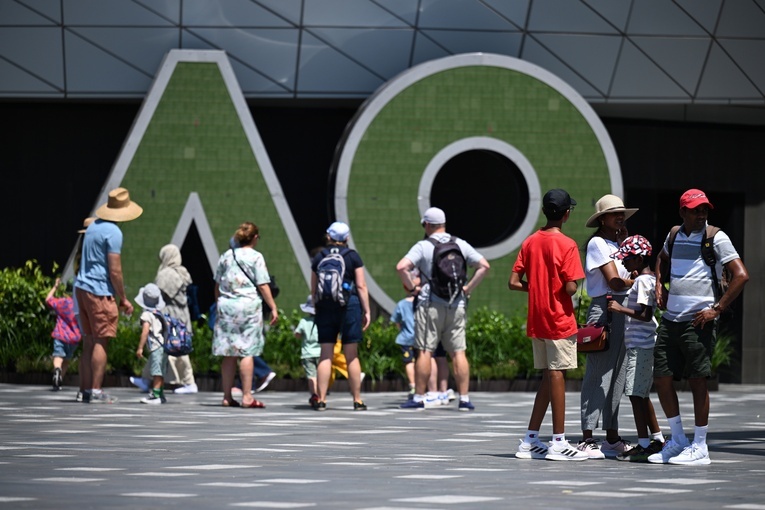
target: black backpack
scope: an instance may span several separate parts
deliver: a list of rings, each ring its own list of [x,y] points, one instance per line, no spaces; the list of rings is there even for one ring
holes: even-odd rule
[[[451,303],[459,297],[467,280],[467,263],[454,236],[450,236],[449,241],[439,242],[431,237],[427,238],[434,246],[432,270],[430,285],[431,291],[437,296]]]

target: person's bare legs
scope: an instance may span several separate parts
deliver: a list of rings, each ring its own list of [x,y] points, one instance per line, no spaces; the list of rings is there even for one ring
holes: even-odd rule
[[[416,394],[423,395],[426,393],[431,374],[432,353],[428,351],[423,350],[419,352],[416,360],[415,375]]]
[[[350,392],[354,402],[362,402],[360,394],[361,388],[361,373],[360,362],[358,358],[358,344],[354,343],[343,345],[343,351],[346,359],[348,374],[348,380]]]
[[[102,388],[103,380],[105,373],[108,359],[107,352],[109,338],[93,338],[93,345],[90,362],[92,382],[91,387],[92,389],[99,390]]]
[[[230,405],[233,401],[231,392],[234,382],[238,358],[231,356],[225,356],[221,363],[221,382],[224,395],[223,396],[224,405]]]
[[[658,422],[654,407],[649,396],[644,400],[646,400],[647,424],[650,434],[658,434],[661,430],[660,426]]]
[[[438,371],[436,359],[435,357],[431,357],[430,370],[430,376],[428,380],[428,384],[427,389],[428,392],[438,392]]]
[[[239,359],[239,374],[242,385],[242,391],[243,395],[242,400],[242,405],[246,407],[250,405],[254,400],[254,399],[251,393],[252,389],[252,383],[254,368],[254,360],[252,356],[249,356]]]
[[[536,394],[529,422],[528,429],[532,431],[539,431],[551,400],[549,371],[546,369],[542,371],[542,378]]]
[[[330,380],[331,371],[334,370],[332,366],[334,354],[334,343],[320,343],[321,350],[320,359],[317,370],[318,396],[320,402],[325,402]]]
[[[450,353],[454,375],[458,393],[462,396],[467,396],[469,393],[469,382],[470,372],[469,363],[465,353],[465,351],[454,351],[456,352]]]
[[[706,378],[700,377],[702,378],[689,378],[688,382],[692,392],[693,397],[695,426],[700,427],[708,426],[708,421],[710,409],[710,401],[707,382]]]
[[[671,376],[662,376],[660,377],[654,377],[654,385],[659,398],[662,409],[666,417],[669,418],[674,417],[679,415],[679,404],[678,397],[673,385]]]
[[[637,436],[644,439],[649,437],[648,432],[647,407],[651,402],[647,399],[634,395],[629,397],[632,407],[634,419],[637,431]]]
[[[447,356],[435,358],[437,366],[437,387],[438,391],[442,393],[448,391],[448,384],[450,371]]]

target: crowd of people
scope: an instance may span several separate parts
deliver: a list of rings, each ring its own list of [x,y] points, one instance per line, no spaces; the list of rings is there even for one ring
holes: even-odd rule
[[[644,235],[630,235],[625,222],[639,210],[626,207],[620,197],[608,194],[601,197],[584,225],[595,230],[582,248],[562,231],[577,203],[564,189],[551,189],[543,196],[542,211],[547,223],[523,241],[509,276],[508,289],[528,293],[527,331],[536,369],[542,373],[525,437],[519,443],[516,458],[572,461],[609,458],[637,462],[702,465],[710,464],[707,437],[710,403],[707,380],[712,374],[711,360],[719,317],[742,292],[750,276],[727,235],[707,222],[713,205],[702,190],[690,189],[680,196],[679,213],[682,223],[670,231],[657,251]],[[420,219],[424,233],[395,266],[406,294],[390,318],[400,329],[396,342],[400,347],[410,392],[401,409],[426,410],[459,399],[458,410],[468,412],[476,408],[469,395],[470,371],[466,330],[468,300],[490,270],[489,261],[466,241],[447,233],[445,211],[431,206]],[[45,300],[58,315],[53,335],[54,389],[60,389],[65,371],[81,340],[79,402],[108,404],[117,400],[102,390],[109,340],[116,336],[119,311],[131,316],[134,307],[125,294],[121,260],[122,234],[118,224],[138,218],[143,211],[123,187],[110,191],[107,203],[97,209],[95,218],[86,219],[81,233],[73,287],[57,299],[58,279]],[[343,356],[354,411],[368,409],[361,397],[362,372],[357,349],[372,318],[362,256],[348,245],[350,226],[336,220],[326,231],[326,244],[311,253],[311,293],[301,308],[306,313],[295,332],[310,393],[309,406],[324,412],[338,354]],[[263,256],[258,250],[259,226],[245,221],[236,230],[214,273],[216,306],[212,350],[221,360],[222,405],[228,407],[265,408],[253,395],[275,376],[266,364],[261,386],[253,387],[255,365],[264,350],[266,325],[279,321],[273,283]],[[176,245],[168,244],[159,251],[160,264],[154,281],[143,286],[135,300],[142,309],[136,357],[148,356],[142,376],[130,380],[150,395],[140,400],[147,404],[165,404],[164,383],[176,385],[175,394],[198,392],[189,356],[168,356],[163,350],[162,313],[190,324],[186,289],[193,283]],[[575,446],[567,440],[565,430],[565,372],[578,367],[578,325],[574,303],[580,288],[590,297],[586,323],[606,324],[609,337],[608,349],[587,353],[580,399],[581,439]],[[692,440],[685,435],[673,382],[687,377],[693,395],[694,429]],[[638,439],[635,447],[619,434],[619,405],[624,394],[631,402]],[[664,438],[649,394],[654,387],[671,434]],[[552,419],[551,442],[541,441],[539,433],[549,407]],[[449,359],[456,391],[449,389]],[[594,436],[599,427],[605,434],[602,440]],[[234,386],[238,372],[241,388]]]

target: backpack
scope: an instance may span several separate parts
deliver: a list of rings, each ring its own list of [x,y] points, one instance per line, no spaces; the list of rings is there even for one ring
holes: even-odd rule
[[[342,306],[346,305],[350,294],[351,284],[344,281],[344,277],[346,269],[344,255],[348,253],[351,249],[333,247],[321,251],[322,259],[318,262],[316,271],[317,277],[317,287],[315,290],[314,303],[327,302],[333,302]]]
[[[163,328],[163,348],[166,353],[171,356],[181,356],[189,354],[193,351],[192,342],[192,332],[189,330],[184,322],[174,317],[158,312],[154,312],[162,324]]]
[[[435,295],[446,300],[451,304],[462,292],[467,280],[467,263],[455,237],[451,236],[448,241],[439,242],[431,237],[427,238],[434,246],[432,269],[430,284],[431,290]]]
[[[701,256],[704,261],[711,269],[715,299],[719,300],[722,295],[726,292],[730,281],[730,272],[723,266],[721,281],[718,281],[717,273],[715,268],[717,260],[713,247],[713,239],[716,233],[720,231],[719,227],[707,225],[706,229],[702,235],[701,246]],[[668,242],[669,265],[665,274],[669,277],[671,269],[671,260],[673,247],[677,234],[682,226],[674,226],[670,231]]]

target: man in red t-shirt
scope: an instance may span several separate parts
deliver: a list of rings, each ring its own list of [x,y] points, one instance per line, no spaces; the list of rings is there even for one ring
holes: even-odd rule
[[[572,299],[577,289],[577,281],[583,278],[584,274],[576,242],[562,233],[562,226],[567,221],[576,202],[563,189],[552,189],[543,196],[543,212],[547,220],[546,225],[525,240],[521,247],[508,282],[510,290],[528,292],[527,334],[532,340],[535,369],[542,369],[542,380],[537,392],[526,436],[520,443],[516,457],[521,459],[586,460],[589,456],[569,445],[564,433],[565,411],[565,370],[577,368],[577,347],[576,343],[577,327]],[[549,404],[552,404],[553,435],[549,447],[539,440],[539,431]]]

